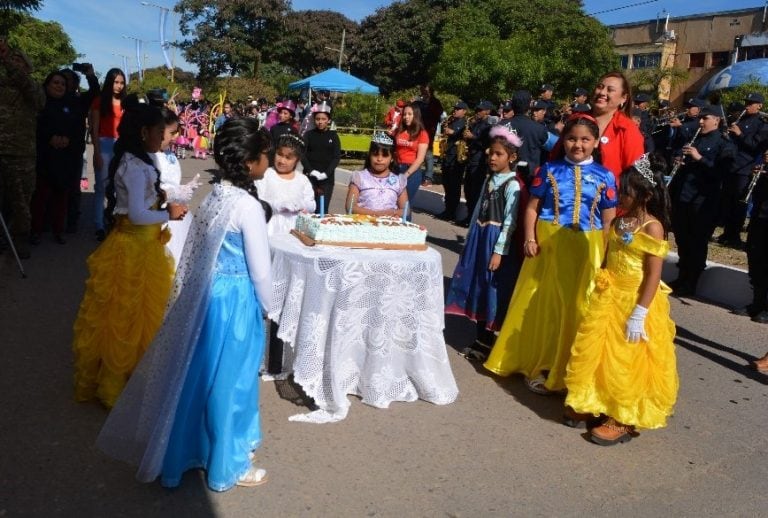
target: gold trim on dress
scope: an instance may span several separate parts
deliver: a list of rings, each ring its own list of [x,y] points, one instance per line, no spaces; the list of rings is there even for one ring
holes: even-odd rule
[[[574,165],[574,204],[571,225],[573,229],[579,229],[580,210],[582,193],[582,187],[581,182],[582,178],[581,173],[581,167],[578,165]]]
[[[606,186],[605,182],[598,185],[596,190],[596,194],[593,200],[592,205],[590,209],[590,230],[596,230],[594,219],[597,206],[601,198],[601,194]]]
[[[547,177],[552,187],[553,197],[554,221],[556,225],[560,225],[559,218],[559,191],[558,187],[557,182],[551,171],[547,171]]]

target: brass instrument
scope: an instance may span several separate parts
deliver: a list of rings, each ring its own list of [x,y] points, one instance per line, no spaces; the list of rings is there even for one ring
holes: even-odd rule
[[[681,111],[683,112],[669,114],[657,117],[654,121],[654,129],[651,133],[655,134],[661,131],[665,126],[669,126],[672,121],[676,119],[681,121],[686,115],[688,111]]]
[[[463,136],[456,140],[456,149],[457,163],[463,164],[467,161],[469,153],[469,147],[467,142]],[[465,119],[465,126],[464,131],[467,132],[470,124],[470,119]]]
[[[749,204],[753,192],[761,176],[766,173],[765,168],[765,163],[761,163],[759,167],[752,171],[752,176],[747,190],[744,198],[740,201],[745,204]]]
[[[680,167],[684,164],[685,160],[685,156],[678,159],[675,163],[668,176],[667,182],[668,186],[672,181],[674,177],[677,173]],[[701,131],[701,127],[699,127],[695,133],[691,141],[687,145],[688,147],[692,147]]]

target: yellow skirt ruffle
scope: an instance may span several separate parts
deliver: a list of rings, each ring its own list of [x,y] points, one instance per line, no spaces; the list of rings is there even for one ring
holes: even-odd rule
[[[597,286],[592,296],[588,313],[579,330],[573,346],[565,380],[568,391],[565,403],[579,413],[610,416],[621,423],[647,429],[665,427],[667,417],[672,414],[679,385],[674,347],[675,326],[670,317],[669,288],[662,283],[654,297],[645,320],[645,329],[650,341],[631,344],[625,340],[625,324],[637,302],[637,286],[621,286],[621,280],[602,269],[596,281]]]
[[[540,253],[536,258],[525,258],[506,317],[494,346],[484,367],[501,376],[521,373],[530,379],[548,370],[545,386],[551,390],[565,389],[564,376],[574,338],[585,311],[594,276],[601,265],[604,253],[604,239],[602,230],[582,232],[549,222],[539,220],[536,227]]]
[[[132,225],[125,216],[119,216],[115,227],[107,238],[87,260],[90,274],[74,327],[73,349],[75,362],[75,397],[79,402],[98,398],[108,409],[113,406],[124,386],[161,324],[172,284],[174,263],[165,246],[171,234],[159,225]]]

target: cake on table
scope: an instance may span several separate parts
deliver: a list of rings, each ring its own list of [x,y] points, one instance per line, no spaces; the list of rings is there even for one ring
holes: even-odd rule
[[[425,250],[427,230],[424,226],[404,221],[400,218],[388,216],[373,216],[354,214],[321,215],[300,213],[296,221],[295,230],[300,234],[319,244],[366,248],[413,250]]]

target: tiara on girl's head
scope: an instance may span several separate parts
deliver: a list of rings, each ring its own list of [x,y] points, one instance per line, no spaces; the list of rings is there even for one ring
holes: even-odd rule
[[[522,145],[522,141],[518,135],[504,126],[494,126],[490,131],[490,137],[499,137],[503,138],[515,147],[519,149]]]
[[[289,145],[292,143],[299,146],[302,151],[305,149],[305,144],[304,140],[300,137],[291,133],[286,133],[278,137],[277,148],[281,145]]]
[[[644,154],[633,163],[633,166],[643,177],[646,180],[654,187],[656,187],[656,181],[654,178],[654,174],[650,162],[648,158],[648,153]]]
[[[380,145],[389,146],[394,146],[394,142],[392,138],[386,132],[378,131],[373,133],[372,142]]]

